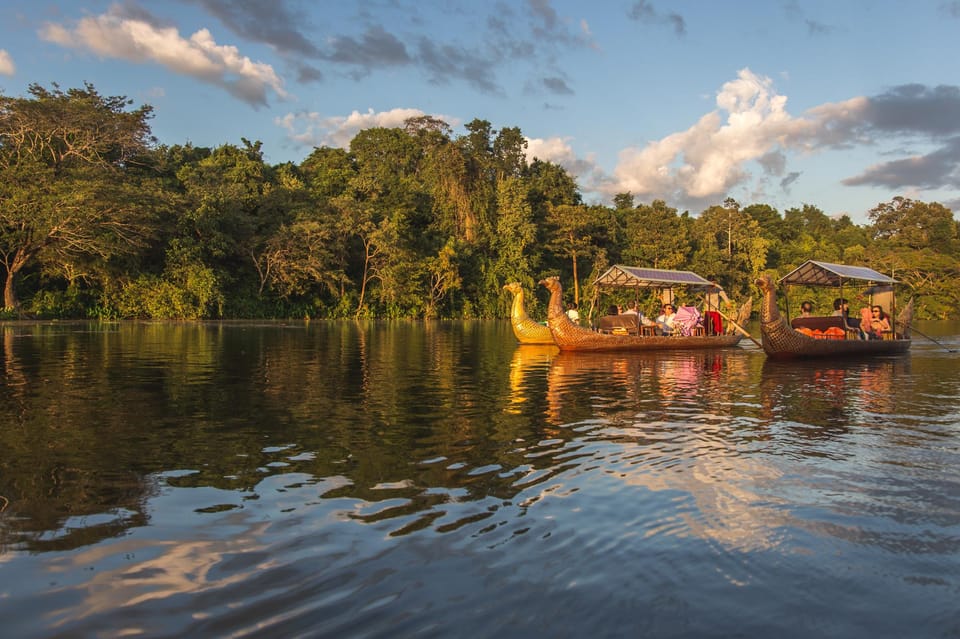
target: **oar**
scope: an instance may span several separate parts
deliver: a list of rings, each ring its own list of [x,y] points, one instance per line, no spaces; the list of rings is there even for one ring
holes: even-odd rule
[[[725,319],[745,336],[755,343],[758,347],[763,348],[761,343],[756,340],[752,335],[735,321],[720,311],[718,309],[716,312]]]
[[[910,325],[909,331],[914,332],[929,340],[943,348],[948,352],[953,353],[958,352],[954,349],[951,349],[946,346],[937,340],[923,333]],[[897,323],[900,324],[900,322]]]

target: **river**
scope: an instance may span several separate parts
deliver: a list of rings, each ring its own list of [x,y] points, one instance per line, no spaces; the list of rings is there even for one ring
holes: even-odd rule
[[[960,324],[926,323],[909,354],[843,362],[772,363],[751,343],[711,353],[561,354],[554,347],[517,346],[507,322],[125,323],[9,323],[1,325],[3,379],[0,400],[0,618],[6,637],[644,637],[957,637],[960,628]]]

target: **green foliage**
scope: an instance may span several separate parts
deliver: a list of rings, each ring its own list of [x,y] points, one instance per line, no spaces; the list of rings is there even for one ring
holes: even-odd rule
[[[87,291],[82,290],[76,286],[71,286],[64,290],[40,290],[32,297],[26,310],[29,314],[40,319],[79,319],[87,317],[87,309],[91,303],[91,297]]]
[[[546,274],[561,274],[570,300],[593,299],[592,281],[614,262],[695,271],[719,281],[734,299],[752,295],[755,276],[766,270],[784,273],[808,259],[863,264],[897,275],[917,295],[917,317],[946,317],[960,312],[960,239],[954,213],[942,205],[897,197],[870,210],[870,225],[855,225],[848,216],[831,217],[810,204],[780,212],[763,202],[742,206],[731,198],[698,214],[682,213],[661,200],[640,204],[631,193],[618,193],[610,206],[584,204],[574,177],[557,164],[535,158],[528,163],[525,137],[518,127],[495,128],[482,118],[467,123],[458,137],[444,121],[428,116],[409,119],[402,127],[363,129],[346,149],[317,147],[300,163],[269,166],[258,143],[245,140],[211,149],[188,145],[156,146],[148,127],[152,107],[132,108],[127,98],[102,96],[91,86],[64,91],[31,85],[25,98],[0,97],[0,259],[7,316],[194,319],[224,317],[365,318],[481,318],[506,316],[510,308],[501,288],[506,281],[520,281],[529,291]]]

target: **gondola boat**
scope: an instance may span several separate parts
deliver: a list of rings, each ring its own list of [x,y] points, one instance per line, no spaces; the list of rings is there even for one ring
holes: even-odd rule
[[[540,284],[546,287],[550,292],[547,323],[553,336],[553,341],[561,351],[627,351],[722,348],[735,346],[741,341],[741,335],[734,333],[715,335],[626,335],[598,332],[576,325],[569,319],[564,311],[562,301],[562,287],[557,275],[541,280]],[[666,273],[688,275],[693,277],[685,280],[674,280],[670,283],[677,285],[697,284],[709,288],[714,284],[687,271],[660,271]]]
[[[771,276],[766,275],[756,280],[763,296],[760,310],[762,347],[768,357],[779,359],[802,358],[824,358],[854,356],[868,356],[908,352],[911,345],[910,333],[913,311],[912,299],[901,309],[892,328],[882,339],[863,339],[859,330],[846,325],[846,321],[840,316],[795,318],[789,323],[777,307],[777,288]],[[808,261],[780,280],[781,285],[829,286],[841,289],[845,283],[867,286],[892,286],[898,282],[894,279],[869,268],[812,261]],[[825,326],[826,330],[810,330],[812,325]]]
[[[525,308],[523,287],[517,282],[512,282],[503,286],[503,289],[512,293],[513,297],[511,309],[511,325],[515,336],[519,343],[526,344],[553,345],[554,343],[549,327],[530,318]]]

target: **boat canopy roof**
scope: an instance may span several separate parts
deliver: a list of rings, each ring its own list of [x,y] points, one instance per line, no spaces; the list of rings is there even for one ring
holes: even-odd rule
[[[849,280],[853,280],[870,284],[896,284],[897,280],[870,268],[829,263],[810,260],[801,265],[779,280],[779,284],[792,284],[818,286],[839,287]]]
[[[720,288],[708,280],[690,271],[667,270],[620,265],[614,265],[596,279],[595,284],[599,287],[648,288],[670,288],[676,286],[683,286],[707,289],[716,289]]]

